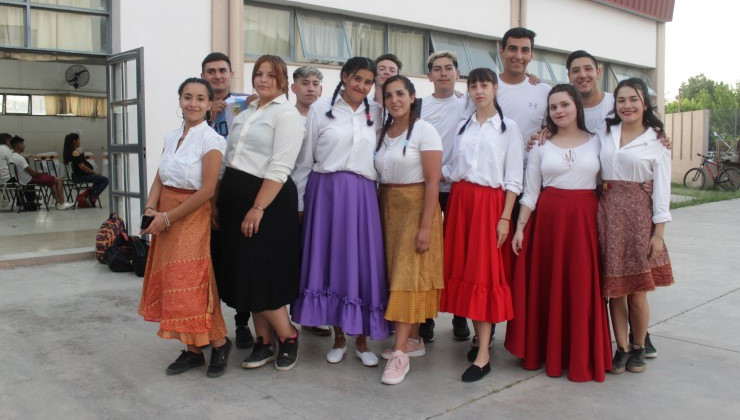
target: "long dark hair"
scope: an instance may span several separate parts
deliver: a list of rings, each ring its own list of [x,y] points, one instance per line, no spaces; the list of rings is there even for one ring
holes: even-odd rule
[[[652,128],[657,132],[659,136],[664,134],[664,123],[656,116],[656,107],[652,103],[648,94],[648,89],[644,81],[638,78],[629,78],[619,82],[614,91],[615,103],[613,113],[614,117],[606,119],[606,124],[607,132],[610,132],[611,126],[621,123],[622,121],[616,110],[617,104],[616,100],[619,90],[624,87],[630,87],[636,90],[638,95],[646,107],[642,117],[642,125],[647,128]]]
[[[495,72],[488,68],[476,68],[469,72],[467,82],[468,90],[472,84],[480,82],[489,82],[496,86],[497,86],[497,76]],[[504,122],[504,117],[503,112],[499,105],[495,96],[494,97],[493,104],[501,120],[502,133],[506,131],[506,126]],[[474,114],[471,114],[462,126],[457,135],[463,134],[467,126],[471,120]]]
[[[410,96],[416,94],[415,87],[411,81],[407,77],[400,75],[395,75],[388,78],[383,85],[382,89],[383,97],[384,99],[385,97],[387,85],[396,81],[402,81]],[[415,123],[418,118],[415,111],[417,106],[417,102],[416,100],[410,104],[409,119],[409,124],[403,150],[403,154],[405,157],[405,152]],[[393,120],[392,114],[388,113],[384,124],[381,130],[376,149],[376,151],[380,150],[384,138]],[[385,111],[385,99],[383,100],[383,106]]]
[[[63,155],[63,160],[65,164],[70,163],[73,159],[73,153],[76,148],[73,143],[80,138],[79,134],[75,133],[70,133],[65,136],[64,140]]]
[[[557,134],[558,130],[558,126],[555,124],[550,115],[549,102],[551,96],[557,93],[566,92],[573,101],[574,101],[577,112],[576,119],[577,127],[582,131],[590,133],[586,127],[585,121],[584,110],[581,99],[573,86],[569,84],[557,84],[550,91],[547,98],[548,108],[546,115],[546,121],[547,127],[552,134]]]
[[[329,112],[328,110],[325,115],[330,118],[334,118],[332,111],[332,109],[336,99],[344,84],[341,80],[341,75],[346,75],[350,77],[360,70],[369,70],[373,75],[373,80],[377,75],[377,69],[374,61],[365,57],[352,57],[343,66],[340,73],[340,80],[332,96]],[[367,125],[372,127],[373,121],[371,120],[369,103],[366,96],[363,100],[367,120]]]

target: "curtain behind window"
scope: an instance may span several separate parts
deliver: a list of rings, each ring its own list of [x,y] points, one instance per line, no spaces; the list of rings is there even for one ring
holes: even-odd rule
[[[247,54],[258,56],[265,54],[277,55],[287,59],[291,59],[290,36],[291,16],[290,11],[267,8],[246,5],[244,11],[244,30],[245,50]]]
[[[389,51],[397,55],[403,64],[404,73],[419,74],[427,74],[426,66],[425,41],[425,36],[424,32],[409,29],[399,28],[391,28]]]
[[[349,37],[352,51],[351,54],[355,56],[360,56],[369,58],[373,60],[377,57],[383,54],[385,43],[385,25],[363,22],[345,21],[346,32]]]
[[[19,7],[0,6],[0,46],[24,46],[24,9]]]

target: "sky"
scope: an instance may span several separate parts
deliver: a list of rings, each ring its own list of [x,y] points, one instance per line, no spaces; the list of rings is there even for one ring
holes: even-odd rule
[[[740,25],[740,2],[735,0],[676,0],[674,10],[673,21],[666,24],[666,45],[665,98],[672,101],[678,93],[679,86],[691,77],[702,73],[710,79],[725,82],[733,86],[740,81],[740,40],[738,29]]]

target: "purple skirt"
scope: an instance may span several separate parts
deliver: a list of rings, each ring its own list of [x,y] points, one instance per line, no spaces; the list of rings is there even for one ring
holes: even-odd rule
[[[302,259],[299,296],[291,307],[291,314],[294,321],[306,326],[327,325],[340,326],[348,335],[368,335],[373,339],[381,339],[389,336],[390,324],[384,318],[388,297],[388,289],[377,194],[374,182],[353,172],[319,173],[311,172],[306,186],[302,233]]]

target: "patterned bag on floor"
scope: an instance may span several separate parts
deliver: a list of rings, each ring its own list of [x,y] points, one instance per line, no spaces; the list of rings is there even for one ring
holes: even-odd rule
[[[102,223],[96,235],[96,259],[102,264],[108,264],[105,253],[112,245],[118,235],[122,232],[126,232],[125,222],[114,213],[112,213],[106,221]]]

